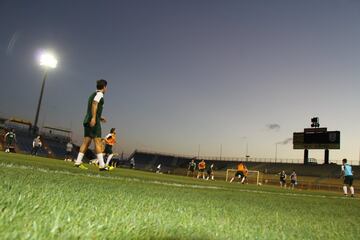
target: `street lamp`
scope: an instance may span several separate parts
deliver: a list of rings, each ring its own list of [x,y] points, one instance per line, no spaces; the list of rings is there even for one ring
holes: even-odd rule
[[[38,130],[38,126],[37,126],[40,109],[43,95],[45,83],[47,78],[48,69],[52,69],[56,68],[58,62],[54,55],[48,52],[43,52],[40,56],[39,63],[40,61],[40,66],[43,66],[44,68],[44,75],[42,83],[41,91],[38,103],[35,120],[34,122],[33,133],[36,134],[37,134]]]

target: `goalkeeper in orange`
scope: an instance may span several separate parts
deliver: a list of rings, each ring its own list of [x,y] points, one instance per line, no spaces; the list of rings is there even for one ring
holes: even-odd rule
[[[116,130],[115,128],[111,128],[110,133],[106,136],[104,140],[105,144],[104,154],[108,156],[107,157],[106,166],[109,167],[110,162],[114,154],[113,153],[112,148],[113,146],[116,142]]]
[[[198,167],[198,173],[197,178],[201,177],[199,176],[202,175],[202,178],[205,179],[205,172],[206,164],[204,160],[201,160],[201,162],[199,162]]]
[[[230,181],[231,184],[235,179],[237,177],[239,178],[242,184],[244,184],[245,180],[247,179],[248,171],[248,170],[244,163],[240,162],[237,167],[237,173],[236,171],[234,178],[233,176],[231,180]]]

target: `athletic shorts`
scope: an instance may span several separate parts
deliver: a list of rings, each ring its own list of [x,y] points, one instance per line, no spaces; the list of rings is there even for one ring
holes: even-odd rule
[[[344,184],[346,184],[350,186],[352,186],[353,182],[353,176],[349,175],[351,176],[345,176],[344,180]]]
[[[207,170],[207,174],[210,175],[212,175],[212,171],[211,170]]]
[[[204,169],[199,169],[199,172],[204,172]]]
[[[280,179],[280,183],[281,183],[285,184],[286,182],[286,180],[284,179]]]
[[[296,180],[291,180],[291,184],[297,185],[296,184]]]
[[[238,171],[235,173],[235,177],[244,177],[244,173],[242,171]]]
[[[190,167],[188,170],[191,172],[194,172],[195,170],[195,168],[194,167]]]
[[[110,145],[106,144],[105,147],[104,153],[107,154],[112,154],[113,153],[112,149],[112,145]]]
[[[94,127],[90,127],[88,123],[86,124],[84,124],[84,137],[88,137],[93,139],[96,138],[101,138],[101,127],[100,123],[97,123]]]

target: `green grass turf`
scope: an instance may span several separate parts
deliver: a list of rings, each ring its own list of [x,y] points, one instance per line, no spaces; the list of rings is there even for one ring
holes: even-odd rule
[[[358,198],[345,198],[339,193],[290,190],[280,189],[276,187],[233,184],[220,181],[212,182],[178,176],[159,174],[126,169],[117,169],[113,172],[100,172],[92,166],[86,171],[72,167],[72,163],[25,155],[0,153],[0,174],[1,178],[0,191],[0,239],[360,239],[360,202]]]

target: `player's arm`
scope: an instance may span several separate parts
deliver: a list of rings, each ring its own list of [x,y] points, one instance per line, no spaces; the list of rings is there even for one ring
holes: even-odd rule
[[[340,178],[343,178],[345,174],[344,175],[345,171],[343,164],[341,167]]]
[[[96,123],[96,114],[98,106],[98,102],[94,100],[92,103],[92,111],[91,109],[92,117],[90,123],[90,127],[94,127]]]
[[[6,133],[4,136],[4,141],[6,141],[6,137],[7,137],[9,133]]]

